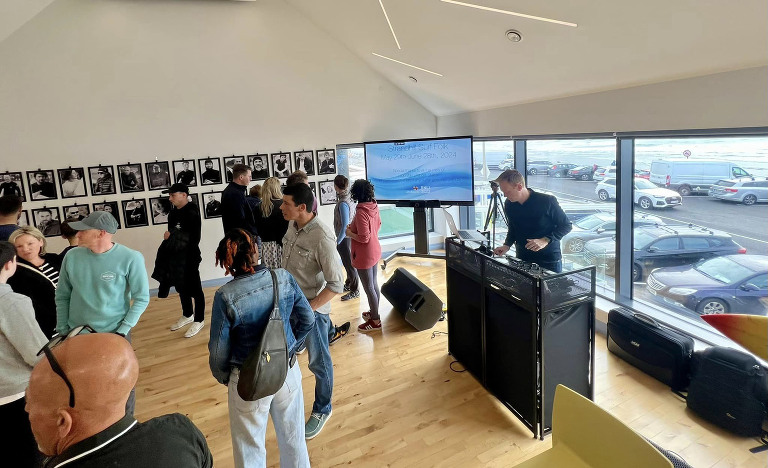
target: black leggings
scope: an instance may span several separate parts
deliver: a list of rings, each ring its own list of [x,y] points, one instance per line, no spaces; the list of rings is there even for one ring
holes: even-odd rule
[[[182,284],[176,285],[176,289],[179,295],[182,308],[182,312],[185,317],[191,317],[193,314],[193,298],[194,300],[194,322],[201,322],[204,320],[205,298],[201,283],[198,264],[194,268],[190,268],[186,273]]]
[[[377,274],[378,264],[374,264],[371,268],[365,269],[357,269],[361,284],[367,296],[372,320],[380,320],[379,312],[380,292],[377,282]]]
[[[358,274],[355,268],[352,267],[351,258],[351,240],[346,236],[337,246],[337,251],[341,257],[342,263],[346,271],[347,277],[345,283],[348,287],[349,291],[357,291],[359,287],[359,281]]]

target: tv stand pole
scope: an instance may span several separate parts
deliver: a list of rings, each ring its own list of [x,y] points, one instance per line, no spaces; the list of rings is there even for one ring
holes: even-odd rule
[[[403,247],[401,247],[384,259],[381,267],[384,271],[388,263],[393,259],[400,256],[439,259],[445,259],[445,255],[429,254],[429,244],[427,224],[426,208],[439,207],[440,201],[429,201],[421,203],[419,202],[405,206],[412,206],[414,210],[413,216],[414,230],[414,252],[402,252]]]

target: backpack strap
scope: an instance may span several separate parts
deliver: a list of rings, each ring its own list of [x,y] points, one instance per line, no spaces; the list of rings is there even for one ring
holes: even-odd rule
[[[269,319],[274,319],[281,318],[280,314],[279,303],[278,280],[275,271],[271,269],[267,271],[269,271],[271,275],[273,284],[273,299],[274,303],[272,312]]]

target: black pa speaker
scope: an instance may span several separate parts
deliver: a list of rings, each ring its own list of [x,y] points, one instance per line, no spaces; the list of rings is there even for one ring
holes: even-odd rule
[[[426,286],[408,271],[402,268],[397,268],[389,280],[382,285],[381,292],[393,306],[397,310],[403,315],[406,321],[419,331],[432,328],[441,316],[443,303],[432,290]]]

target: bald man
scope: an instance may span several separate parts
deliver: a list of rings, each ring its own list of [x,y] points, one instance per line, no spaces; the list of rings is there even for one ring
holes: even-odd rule
[[[212,456],[203,435],[186,416],[177,413],[158,417],[140,423],[125,412],[126,400],[138,377],[138,362],[130,344],[120,335],[105,333],[79,335],[65,340],[50,351],[73,387],[74,405],[70,406],[70,392],[62,377],[54,371],[47,357],[43,357],[33,369],[26,393],[26,407],[33,433],[41,451],[49,457],[44,466],[52,468],[64,465],[68,468],[119,466],[138,468],[191,467],[213,467]]]

